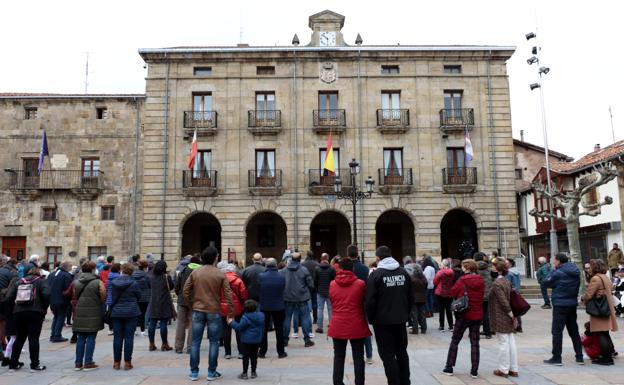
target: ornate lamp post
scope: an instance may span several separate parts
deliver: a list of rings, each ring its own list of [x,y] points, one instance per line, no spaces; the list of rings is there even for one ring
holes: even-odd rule
[[[353,215],[353,243],[357,246],[357,220],[356,203],[363,199],[371,198],[373,193],[374,181],[370,175],[365,182],[366,186],[366,190],[365,192],[360,188],[356,186],[356,176],[360,171],[359,164],[354,157],[350,163],[349,161],[350,173],[351,189],[344,191],[342,189],[342,182],[339,176],[336,178],[334,184],[334,190],[335,194],[338,199],[343,199],[352,203]]]

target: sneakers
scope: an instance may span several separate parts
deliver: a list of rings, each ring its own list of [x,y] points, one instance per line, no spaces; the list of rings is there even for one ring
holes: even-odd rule
[[[107,333],[108,336],[109,334],[109,336],[114,334],[114,331],[113,330],[109,330]]]
[[[552,309],[551,305],[545,304],[541,306],[541,309]]]
[[[505,373],[498,369],[497,369],[493,371],[493,375],[501,377],[506,378],[508,377],[508,374]]]
[[[237,357],[239,359],[243,359],[243,355],[239,353]]]
[[[231,354],[226,354],[225,353],[224,358],[229,360],[230,359],[232,358]]]
[[[247,373],[245,372],[244,372],[238,375],[239,380],[240,379],[243,380],[247,380],[249,378]]]
[[[562,366],[562,362],[561,359],[560,359],[551,358],[547,360],[543,360],[544,365],[545,364],[557,366]]]
[[[583,365],[585,364],[583,359],[582,357],[580,358],[576,358],[575,361],[577,365]]]
[[[314,338],[315,336],[315,334],[313,333],[309,333],[309,338]]]
[[[38,366],[31,366],[30,371],[32,373],[38,372],[46,370],[46,366],[40,365],[36,365]]]
[[[368,365],[372,365],[373,364],[373,360],[372,357],[370,358],[366,358],[366,362]]]
[[[250,377],[252,379],[258,378],[257,377],[257,373],[254,371],[252,371]]]
[[[316,328],[315,333],[319,334],[323,334],[323,329],[321,328]]]
[[[478,372],[475,370],[471,370],[470,374],[471,378],[475,379],[478,378]]]
[[[438,330],[442,332],[444,332],[444,330],[445,330],[443,326],[441,327],[439,327]]]
[[[306,347],[311,347],[315,345],[316,344],[312,341],[306,341],[304,345]]]
[[[67,338],[61,337],[57,337],[59,338],[50,339],[50,342],[53,343],[60,343],[67,342],[68,340]]]
[[[291,338],[297,339],[299,337],[297,332],[293,332],[295,333],[292,333]]]
[[[221,374],[219,372],[215,371],[214,373],[208,373],[207,377],[207,381],[213,381],[218,379],[221,378]]]
[[[281,359],[288,357],[288,355],[285,351],[283,354],[278,354],[278,358]]]
[[[442,373],[447,375],[449,376],[453,376],[453,368],[448,366],[442,370]]]
[[[79,371],[83,369],[83,365],[81,364],[75,364],[74,372],[75,371]]]
[[[85,364],[83,367],[83,371],[86,371],[84,372],[95,370],[99,368],[99,366],[98,365],[94,363],[89,363],[91,364]]]
[[[143,331],[142,333],[141,331],[141,336],[144,337],[146,337],[148,335],[147,331]]]
[[[197,381],[199,377],[198,374],[198,372],[191,372],[189,376],[189,380],[193,381]]]

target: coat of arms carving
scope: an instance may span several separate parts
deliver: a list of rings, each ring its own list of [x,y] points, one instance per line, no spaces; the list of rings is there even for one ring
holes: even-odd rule
[[[326,83],[331,83],[335,81],[337,77],[336,72],[336,67],[334,63],[330,62],[325,62],[321,64],[320,69],[320,80]]]

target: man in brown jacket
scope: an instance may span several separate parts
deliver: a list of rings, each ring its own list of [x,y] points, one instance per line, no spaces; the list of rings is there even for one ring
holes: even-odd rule
[[[188,278],[184,286],[183,293],[186,303],[190,305],[193,311],[192,318],[192,343],[190,359],[190,366],[191,372],[189,378],[195,382],[198,378],[200,355],[199,353],[205,326],[208,330],[209,348],[209,359],[207,380],[212,381],[221,377],[220,373],[216,371],[222,325],[220,311],[221,296],[224,296],[227,306],[227,316],[233,319],[234,315],[230,286],[225,274],[215,267],[219,251],[214,247],[210,246],[201,253],[202,262],[204,266],[193,271]]]
[[[608,254],[607,261],[608,259],[608,266],[610,270],[613,278],[618,270],[620,265],[624,265],[624,254],[619,248],[618,244],[614,242],[612,250]]]

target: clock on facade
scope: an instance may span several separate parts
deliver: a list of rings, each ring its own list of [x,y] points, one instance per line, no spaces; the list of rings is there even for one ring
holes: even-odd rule
[[[336,33],[334,32],[324,31],[319,33],[319,42],[320,46],[335,46],[336,44]]]

